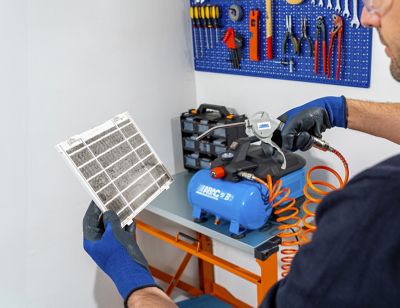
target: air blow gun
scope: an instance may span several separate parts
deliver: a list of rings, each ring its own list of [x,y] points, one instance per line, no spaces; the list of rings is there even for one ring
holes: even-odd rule
[[[287,163],[285,154],[277,143],[273,141],[273,137],[276,136],[276,132],[281,132],[285,124],[285,123],[278,119],[271,117],[267,112],[261,111],[254,114],[251,119],[247,119],[243,122],[234,123],[222,125],[215,126],[210,129],[197,137],[196,140],[199,141],[205,137],[211,134],[215,129],[237,126],[246,126],[246,133],[249,138],[254,137],[258,140],[262,142],[262,146],[272,147],[274,149],[281,155],[281,162],[282,160],[281,168],[286,170]],[[313,147],[323,151],[331,151],[335,150],[325,141],[312,135]]]

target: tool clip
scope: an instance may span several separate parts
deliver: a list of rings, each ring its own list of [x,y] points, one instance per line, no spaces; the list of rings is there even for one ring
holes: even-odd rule
[[[276,130],[282,127],[283,123],[277,119],[271,118],[267,112],[260,111],[254,114],[252,118],[246,120],[246,134],[250,137],[254,136],[258,138],[262,142],[271,146],[275,149],[281,154],[283,158],[283,162],[281,168],[286,170],[286,158],[281,148],[274,142],[272,140],[273,135]]]

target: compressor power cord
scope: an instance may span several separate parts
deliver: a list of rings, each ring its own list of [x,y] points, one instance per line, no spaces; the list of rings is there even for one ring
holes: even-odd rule
[[[238,175],[245,179],[259,183],[265,186],[269,193],[268,200],[274,210],[274,214],[278,217],[276,221],[281,224],[277,227],[281,231],[278,235],[282,241],[281,246],[284,248],[280,251],[283,256],[281,259],[281,276],[284,277],[289,273],[292,262],[298,250],[299,246],[309,242],[313,233],[317,229],[314,222],[315,212],[309,208],[310,204],[319,204],[326,195],[335,190],[341,189],[348,183],[349,173],[348,163],[340,152],[330,146],[326,146],[319,149],[324,151],[328,151],[336,155],[342,161],[345,171],[344,179],[340,176],[338,172],[327,166],[318,165],[313,167],[307,172],[306,179],[306,183],[303,190],[307,200],[303,203],[302,208],[304,212],[303,218],[299,217],[299,208],[295,207],[296,200],[290,196],[290,188],[282,188],[282,180],[277,180],[274,184],[270,175],[268,175],[265,181],[251,173],[245,172],[239,172]],[[333,174],[339,183],[339,187],[325,181],[316,180],[312,180],[312,174],[317,171],[323,170]],[[324,190],[318,187],[328,188],[330,190]],[[310,192],[313,192],[316,196],[312,196]]]

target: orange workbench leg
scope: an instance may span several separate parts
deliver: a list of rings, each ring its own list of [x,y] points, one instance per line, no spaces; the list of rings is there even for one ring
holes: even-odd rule
[[[198,259],[199,265],[199,275],[200,289],[206,294],[210,294],[213,292],[214,278],[214,268],[213,264],[206,262],[201,259]],[[198,233],[198,239],[200,242],[200,246],[203,251],[206,251],[210,253],[213,253],[212,244],[212,240],[208,237],[202,234]]]
[[[172,293],[172,292],[178,283],[182,275],[188,264],[191,259],[192,255],[188,253],[185,256],[178,269],[174,276],[171,278],[170,283],[165,292],[169,297]]]
[[[258,305],[260,305],[269,289],[278,281],[278,266],[277,253],[275,253],[263,261],[256,259],[256,260],[259,265],[261,269],[261,282],[257,286],[257,299]]]

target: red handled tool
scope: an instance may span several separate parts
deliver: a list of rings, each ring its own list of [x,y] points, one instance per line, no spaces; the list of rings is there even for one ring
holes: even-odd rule
[[[333,27],[330,32],[330,40],[328,57],[327,66],[327,75],[329,79],[331,76],[331,63],[333,55],[333,47],[336,36],[337,38],[337,59],[336,76],[336,80],[339,80],[340,75],[341,63],[341,56],[343,28],[343,21],[342,17],[334,14],[332,17],[333,23]]]
[[[266,30],[267,54],[267,58],[271,60],[272,58],[273,60],[273,36],[272,23],[273,25],[272,16],[272,0],[266,0]]]
[[[322,16],[318,16],[316,21],[317,21],[315,36],[314,51],[315,56],[314,63],[314,74],[316,75],[318,74],[319,66],[319,37],[321,33],[322,48],[323,66],[324,73],[325,75],[327,74],[326,63],[326,34],[324,20]]]
[[[253,9],[255,10],[250,10],[250,20],[249,24],[250,36],[250,60],[255,61],[260,61],[259,52],[259,23],[260,13],[258,9]]]
[[[232,62],[233,68],[235,68],[239,69],[240,67],[241,57],[241,53],[240,51],[243,45],[243,40],[242,36],[236,33],[235,32],[233,28],[229,27],[226,32],[223,41],[228,49],[230,53],[230,61]]]

